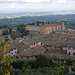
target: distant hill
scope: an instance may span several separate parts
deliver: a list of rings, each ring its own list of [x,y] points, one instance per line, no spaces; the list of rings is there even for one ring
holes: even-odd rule
[[[44,21],[46,24],[49,20],[51,24],[52,23],[58,23],[60,21],[64,20],[65,22],[65,24],[67,27],[75,29],[75,14],[70,14],[66,15],[38,15],[32,16],[34,15],[24,16],[19,16],[15,17],[17,16],[10,18],[11,17],[0,19],[0,25],[5,25],[14,26],[24,23],[24,24],[31,23],[36,23],[37,20],[42,21]]]

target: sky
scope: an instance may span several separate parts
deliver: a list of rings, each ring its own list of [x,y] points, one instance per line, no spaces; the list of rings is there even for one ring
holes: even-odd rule
[[[55,11],[68,10],[75,10],[75,0],[0,0],[0,10],[3,11]]]

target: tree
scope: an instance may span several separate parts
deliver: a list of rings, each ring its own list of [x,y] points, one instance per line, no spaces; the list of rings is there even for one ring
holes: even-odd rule
[[[37,23],[37,26],[39,26],[39,21],[35,22]]]
[[[26,25],[35,25],[35,23],[29,23]]]
[[[3,35],[8,35],[8,30],[3,30],[2,36]]]
[[[9,28],[9,32],[11,35],[12,31],[12,28]]]
[[[73,62],[73,66],[75,69],[75,62]]]
[[[37,59],[36,60],[36,66],[39,67],[49,67],[53,65],[53,64],[52,60],[49,59],[42,55],[39,55]]]
[[[21,33],[13,32],[11,34],[13,38],[14,39],[19,38],[21,35]]]
[[[26,25],[22,24],[18,26],[17,29],[18,32],[23,33],[25,30],[25,26]]]
[[[44,25],[44,21],[42,21],[42,25]]]
[[[48,24],[50,24],[50,21],[48,21]]]
[[[10,75],[10,70],[12,69],[11,62],[12,64],[13,60],[12,61],[10,57],[4,57],[4,54],[7,52],[8,48],[8,43],[7,45],[8,42],[5,43],[3,39],[2,41],[0,41],[1,42],[0,45],[0,75]],[[1,49],[1,47],[2,47],[2,48]]]
[[[7,25],[3,25],[3,28],[8,28],[8,26]]]
[[[23,36],[25,36],[29,34],[29,31],[27,30],[25,30],[22,35]]]

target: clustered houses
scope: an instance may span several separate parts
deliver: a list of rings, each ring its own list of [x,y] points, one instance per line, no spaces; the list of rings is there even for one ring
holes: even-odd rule
[[[37,55],[44,54],[45,50],[43,46],[36,46],[36,47],[25,49],[18,54],[17,53],[16,60],[34,60],[39,56]]]
[[[69,60],[67,59],[75,60],[75,30],[68,29],[64,30],[65,28],[64,26],[63,29],[59,31],[59,30],[52,34],[47,34],[41,33],[35,30],[31,30],[29,34],[30,35],[24,36],[22,37],[24,38],[18,38],[14,40],[12,46],[10,44],[9,51],[6,52],[4,56],[10,56],[15,58],[15,60],[35,60],[38,56],[39,55],[41,54],[46,56],[47,58],[51,58],[54,62],[58,63],[58,62],[60,58],[63,60],[61,60],[63,63],[64,59]],[[63,25],[63,22],[62,23]]]
[[[25,45],[31,48],[34,47],[41,45],[41,42],[39,40],[33,39],[28,39],[24,41],[23,39]]]

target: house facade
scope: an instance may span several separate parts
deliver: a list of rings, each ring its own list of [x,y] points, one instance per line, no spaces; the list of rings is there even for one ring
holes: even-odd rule
[[[14,49],[9,50],[4,54],[4,58],[7,57],[12,57],[17,54],[17,48],[12,48]]]
[[[32,31],[40,31],[40,27],[39,26],[31,25],[27,25],[26,28],[27,30]]]

